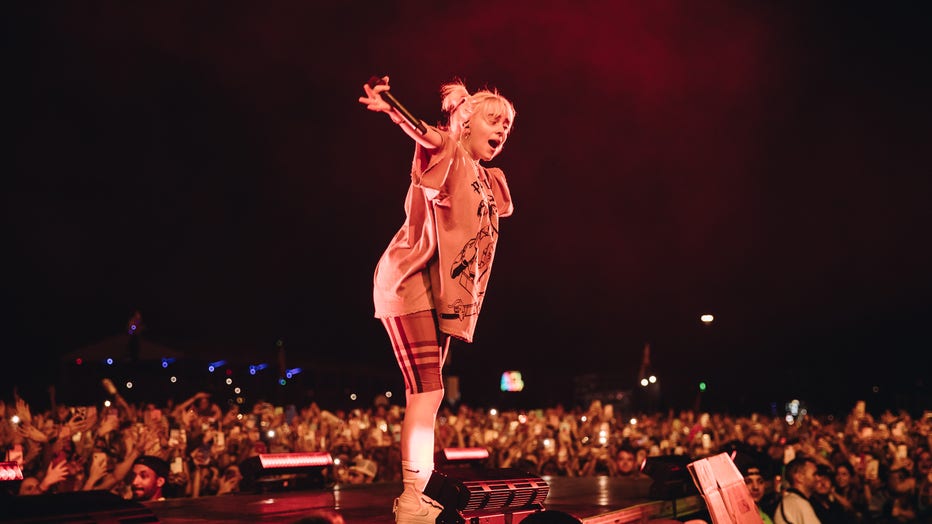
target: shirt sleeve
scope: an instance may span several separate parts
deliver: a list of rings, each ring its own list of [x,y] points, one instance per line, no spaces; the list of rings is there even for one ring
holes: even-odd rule
[[[507,217],[513,214],[514,206],[504,173],[500,168],[488,168],[487,170],[490,176],[491,182],[499,217]]]
[[[428,149],[416,143],[411,175],[413,185],[428,189],[441,190],[452,168],[456,151],[456,144],[446,132],[433,127],[440,135],[443,143],[435,149]]]

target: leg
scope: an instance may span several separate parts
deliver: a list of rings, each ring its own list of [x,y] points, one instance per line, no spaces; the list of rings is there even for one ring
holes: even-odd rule
[[[437,413],[442,402],[444,394],[441,370],[449,347],[449,337],[440,335],[437,329],[435,311],[424,311],[409,315],[384,319],[383,323],[391,339],[397,361],[404,378],[406,390],[406,407],[401,436],[402,474],[405,491],[400,498],[406,509],[409,505],[419,505],[425,487],[433,470],[434,440],[434,429]],[[402,523],[402,518],[396,507],[396,520]]]

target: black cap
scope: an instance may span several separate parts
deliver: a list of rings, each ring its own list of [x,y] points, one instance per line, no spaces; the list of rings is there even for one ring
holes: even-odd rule
[[[169,463],[159,457],[148,455],[143,455],[136,459],[133,464],[141,464],[148,467],[153,470],[158,477],[168,478],[170,469]]]

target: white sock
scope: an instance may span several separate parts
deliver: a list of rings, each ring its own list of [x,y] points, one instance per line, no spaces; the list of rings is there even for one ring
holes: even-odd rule
[[[433,470],[434,463],[407,461],[402,461],[402,481],[406,490],[410,487],[414,489],[419,494],[423,492],[428,482]]]

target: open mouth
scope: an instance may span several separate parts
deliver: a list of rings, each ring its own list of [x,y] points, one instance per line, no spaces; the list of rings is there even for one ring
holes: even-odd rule
[[[494,149],[496,149],[500,146],[501,142],[500,140],[496,139],[490,139],[488,142],[490,146]]]

